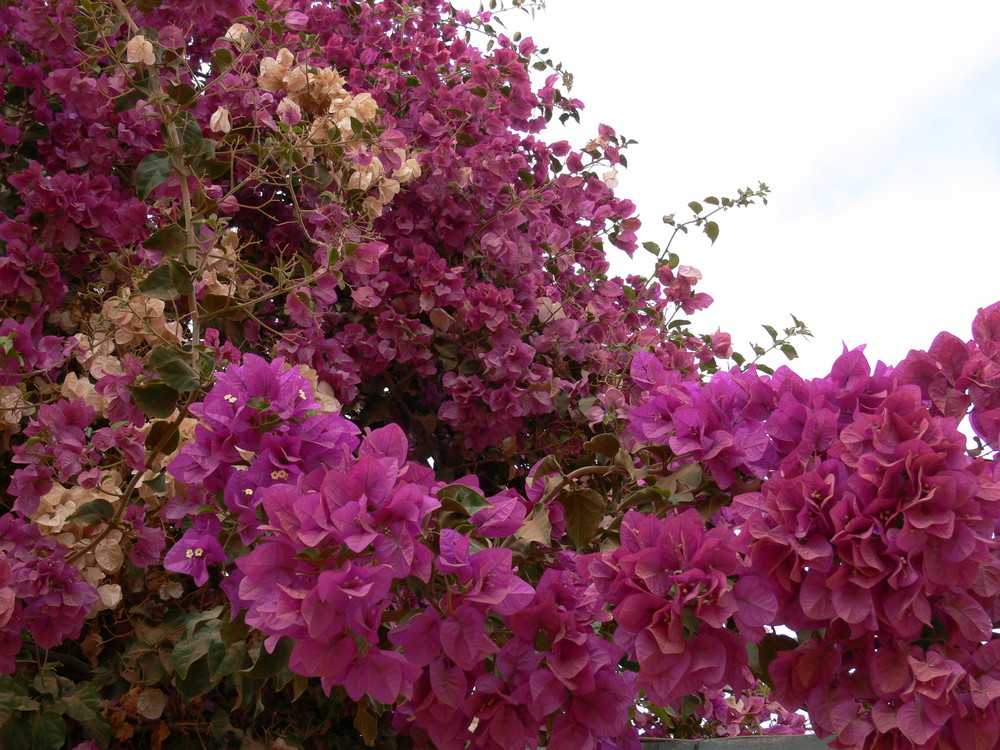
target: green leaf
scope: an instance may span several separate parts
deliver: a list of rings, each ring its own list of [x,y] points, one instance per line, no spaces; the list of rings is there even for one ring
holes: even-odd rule
[[[158,494],[166,493],[166,472],[162,470],[152,479],[144,482],[144,485],[148,487]]]
[[[776,330],[772,326],[766,325],[762,325],[773,341],[776,341],[778,337]]]
[[[164,383],[155,382],[140,386],[132,385],[128,386],[133,402],[148,416],[152,418],[167,418],[175,411],[179,395],[178,391]]]
[[[169,157],[165,154],[154,154],[145,156],[137,167],[135,175],[135,183],[137,194],[141,200],[145,200],[152,190],[167,180],[172,170]]]
[[[671,494],[668,490],[655,487],[645,487],[632,492],[623,499],[619,510],[623,510],[630,507],[639,507],[648,504],[656,504],[668,499]]]
[[[704,202],[709,204],[718,206],[720,203],[719,199],[713,196],[704,198]]]
[[[33,689],[38,693],[54,696],[58,696],[60,691],[58,678],[54,671],[50,669],[42,669],[36,675],[32,683]]]
[[[74,521],[81,521],[91,526],[95,526],[112,518],[114,514],[114,506],[108,501],[102,498],[99,498],[88,502],[79,507],[67,520]]]
[[[30,719],[31,737],[31,750],[62,750],[66,741],[66,732],[65,723],[60,715],[52,712],[47,711],[39,714],[32,715]]]
[[[656,243],[651,241],[647,241],[642,244],[642,247],[655,256],[659,256],[661,249]]]
[[[453,510],[464,513],[470,517],[478,511],[492,506],[481,493],[463,484],[452,484],[438,490],[437,497],[448,510]]]
[[[719,235],[719,227],[717,223],[713,221],[710,221],[706,223],[704,231],[708,236],[713,245]]]
[[[224,677],[234,673],[241,665],[246,654],[246,645],[243,641],[228,646],[220,640],[213,642],[208,654],[208,663],[211,679],[217,682]]]
[[[186,392],[194,391],[201,385],[198,374],[189,362],[189,356],[176,347],[169,345],[160,345],[149,354],[146,364],[146,368],[155,373],[169,386],[177,391]]]
[[[170,266],[165,264],[156,267],[138,285],[139,291],[154,298],[168,301],[177,298],[180,294],[175,285]]]
[[[695,201],[691,201],[688,205],[695,214],[699,214],[704,210],[701,204]]]
[[[578,489],[561,493],[558,498],[563,507],[568,536],[577,549],[583,549],[593,538],[599,529],[604,516],[606,503],[604,498],[594,490],[588,489]]]
[[[787,343],[780,346],[781,350],[789,360],[797,358],[798,356],[796,349],[790,344]]]
[[[193,664],[203,657],[207,655],[212,644],[218,637],[217,633],[206,629],[198,632],[192,637],[183,639],[174,646],[171,659],[174,672],[182,679],[186,678]]]
[[[227,48],[219,48],[212,54],[210,62],[214,73],[220,74],[227,70],[233,61],[233,53]]]
[[[261,644],[260,652],[256,660],[251,668],[243,671],[249,678],[265,680],[278,674],[287,668],[294,642],[289,637],[282,637],[275,646],[274,651],[269,653]]]
[[[143,247],[152,250],[159,250],[165,255],[174,254],[184,247],[186,240],[183,230],[175,224],[171,224],[154,232],[149,238],[142,242]]]
[[[220,604],[210,610],[200,611],[195,611],[187,615],[185,619],[185,633],[189,637],[206,627],[214,631],[218,631],[221,625],[221,616],[225,606]]]
[[[64,696],[53,704],[53,708],[74,719],[81,722],[97,720],[101,704],[101,698],[95,686],[90,682],[77,683],[72,692]]]

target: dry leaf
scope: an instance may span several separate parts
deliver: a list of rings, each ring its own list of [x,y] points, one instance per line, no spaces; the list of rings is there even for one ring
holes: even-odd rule
[[[161,690],[154,688],[148,688],[142,690],[138,697],[136,704],[139,713],[147,719],[157,719],[161,717],[165,709],[167,701],[165,694]]]

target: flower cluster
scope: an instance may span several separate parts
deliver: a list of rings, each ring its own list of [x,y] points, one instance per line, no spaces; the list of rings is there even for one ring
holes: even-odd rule
[[[638,685],[654,703],[665,706],[704,689],[715,690],[728,686],[739,691],[751,685],[744,639],[761,640],[764,625],[773,623],[779,605],[766,582],[751,574],[740,552],[740,540],[732,529],[721,526],[707,530],[697,511],[689,510],[662,518],[630,511],[622,518],[620,548],[582,558],[578,563],[585,578],[592,580],[604,599],[615,609],[615,639],[639,664]],[[731,617],[741,635],[727,627]]]
[[[86,615],[99,598],[94,588],[82,580],[77,570],[65,562],[63,548],[54,540],[45,538],[33,524],[13,514],[0,516],[0,673],[11,674],[15,668],[15,658],[22,648],[21,630],[25,628],[40,648],[53,648],[66,639],[79,637]]]
[[[167,517],[177,521],[205,506],[217,509],[216,497],[220,495],[222,504],[237,516],[240,535],[247,544],[259,535],[259,513],[265,489],[273,485],[293,484],[300,477],[321,469],[345,469],[357,442],[357,427],[337,413],[320,411],[321,403],[314,397],[312,384],[297,368],[289,367],[280,359],[269,362],[255,355],[245,355],[241,364],[230,364],[220,375],[202,403],[192,406],[192,411],[199,419],[192,443],[185,445],[167,468],[171,475],[185,486],[185,495],[174,497],[166,508]],[[214,554],[186,555],[193,539],[207,533],[207,527],[191,536],[190,530],[175,549],[186,551],[168,555],[172,563],[203,568]]]

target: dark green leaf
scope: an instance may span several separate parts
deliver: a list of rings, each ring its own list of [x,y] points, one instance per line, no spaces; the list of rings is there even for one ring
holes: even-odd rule
[[[224,677],[234,673],[241,665],[246,654],[246,646],[244,642],[238,642],[227,647],[221,640],[215,640],[208,652],[208,662],[211,679],[217,682]]]
[[[178,252],[185,244],[185,235],[182,229],[176,225],[172,224],[153,233],[149,238],[142,242],[142,245],[148,249],[161,251],[165,255]]]
[[[145,156],[137,167],[135,175],[135,183],[137,194],[141,200],[145,200],[152,190],[167,180],[172,170],[169,157],[165,154],[154,154]]]
[[[21,716],[10,721],[5,725],[0,733],[0,747],[5,748],[25,748],[26,750],[33,747],[32,732],[32,728],[29,719],[25,716]]]
[[[269,653],[262,645],[259,654],[252,667],[244,672],[248,677],[265,680],[276,675],[287,668],[292,649],[294,643],[290,638],[282,637],[275,646],[274,651]]]
[[[47,711],[42,713],[32,715],[30,719],[31,735],[31,750],[62,750],[66,740],[66,732],[65,723],[60,715]]]
[[[203,657],[190,664],[185,676],[176,682],[182,700],[190,702],[210,691],[213,684],[211,678],[207,658]]]
[[[152,418],[167,418],[175,411],[179,392],[164,383],[155,382],[142,386],[128,385],[133,402],[148,416]]]
[[[154,478],[145,482],[143,484],[159,494],[166,492],[166,476],[165,472],[161,470]]]
[[[81,521],[86,524],[91,526],[95,526],[112,518],[114,514],[114,507],[109,501],[99,498],[88,502],[79,507],[67,520],[74,521]]]
[[[766,324],[761,326],[766,330],[773,342],[777,340],[778,336],[776,330],[771,326]]]
[[[705,226],[704,230],[713,244],[719,236],[719,227],[717,223],[712,221],[708,221]]]
[[[226,71],[233,61],[233,53],[227,48],[220,48],[213,53],[210,60],[213,71],[218,75]]]
[[[155,373],[170,387],[182,392],[196,391],[200,384],[198,374],[191,365],[189,355],[173,346],[167,345],[156,346],[147,359],[146,368]]]
[[[562,492],[558,497],[563,507],[567,532],[572,542],[577,549],[583,549],[593,538],[599,529],[604,516],[606,503],[604,498],[594,490],[588,489],[580,489]]]
[[[583,446],[585,450],[601,454],[610,458],[615,456],[620,449],[620,443],[617,437],[611,434],[601,434],[593,437],[587,442]]]
[[[206,629],[196,633],[191,637],[183,639],[174,646],[171,658],[173,669],[181,679],[185,679],[190,669],[195,662],[207,655],[212,642],[217,642],[217,633]]]
[[[193,87],[186,83],[178,83],[168,86],[168,94],[180,107],[185,108],[195,100],[197,93]]]
[[[621,505],[620,510],[631,507],[639,507],[648,504],[654,504],[659,503],[669,498],[671,493],[667,490],[656,487],[645,487],[631,493],[624,498]]]
[[[151,427],[147,434],[145,442],[146,448],[151,450],[157,446],[161,446],[159,451],[164,454],[170,454],[175,450],[179,442],[179,431],[176,426],[166,422],[156,422]]]
[[[31,685],[37,693],[45,694],[53,696],[58,696],[60,691],[58,678],[54,671],[50,669],[42,669],[36,675]]]
[[[98,712],[101,706],[101,697],[92,682],[83,682],[77,684],[72,692],[64,696],[52,707],[80,722],[92,721],[98,718]]]
[[[704,202],[709,204],[718,206],[720,202],[719,199],[713,196],[704,198]]]
[[[19,683],[13,679],[5,676],[0,676],[0,727],[5,724],[14,716],[14,703],[17,696],[21,694]]]
[[[175,285],[170,266],[165,264],[156,267],[138,285],[139,291],[154,298],[168,301],[177,298],[180,294]]]
[[[688,205],[695,214],[699,214],[704,210],[701,204],[695,201],[691,201]]]
[[[790,344],[786,343],[786,344],[781,345],[780,350],[784,353],[786,357],[790,360],[797,358],[798,356],[796,349]]]

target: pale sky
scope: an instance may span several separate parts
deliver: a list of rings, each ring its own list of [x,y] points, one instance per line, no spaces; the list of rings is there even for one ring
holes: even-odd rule
[[[896,363],[911,348],[926,348],[938,330],[949,330],[966,339],[975,310],[1000,299],[1000,246],[995,219],[1000,201],[1000,2],[849,1],[836,4],[781,1],[700,3],[669,0],[551,0],[534,19],[517,12],[502,15],[510,29],[519,29],[575,75],[573,95],[586,103],[581,130],[553,127],[548,138],[582,144],[603,121],[639,144],[630,148],[617,193],[636,202],[645,224],[639,238],[663,243],[669,236],[659,217],[670,212],[687,219],[686,203],[712,195],[736,195],[737,188],[767,183],[772,191],[769,203],[718,216],[722,233],[713,248],[704,236],[679,237],[672,248],[705,275],[700,288],[715,297],[716,305],[692,319],[698,331],[729,330],[738,350],[749,351],[747,341],[767,339],[759,324],[791,325],[791,312],[813,329],[813,341],[795,342],[802,357],[792,366],[806,377],[823,375],[843,345],[868,344],[869,359]],[[635,262],[648,274],[653,257],[639,249]]]

